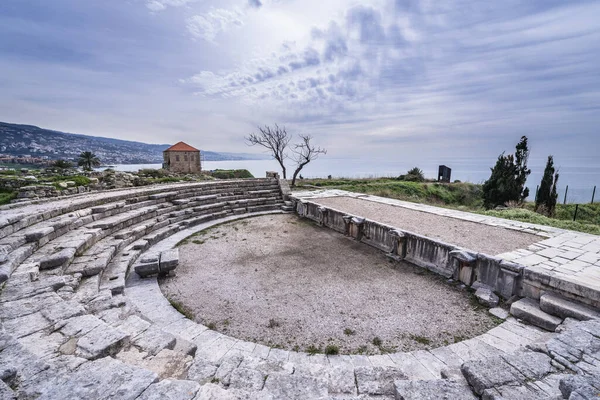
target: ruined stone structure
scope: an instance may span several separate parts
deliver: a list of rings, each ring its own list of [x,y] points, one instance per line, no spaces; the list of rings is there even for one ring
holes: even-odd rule
[[[163,152],[163,168],[172,172],[181,173],[201,173],[201,161],[200,150],[197,149],[183,142],[179,142]]]
[[[0,208],[0,284],[0,398],[78,399],[244,399],[377,400],[438,398],[459,399],[593,399],[600,390],[600,321],[598,312],[589,306],[598,306],[598,281],[589,270],[599,262],[600,237],[419,205],[409,205],[433,213],[454,213],[457,218],[476,218],[480,222],[546,233],[534,247],[492,258],[310,202],[309,197],[291,196],[293,209],[300,215],[389,253],[391,258],[403,259],[471,286],[483,285],[504,298],[515,295],[524,298],[513,303],[510,317],[495,309],[506,321],[481,336],[436,349],[375,355],[315,355],[279,349],[240,340],[217,332],[184,317],[162,296],[155,273],[170,272],[177,264],[176,244],[190,235],[214,225],[246,216],[281,212],[282,194],[277,179],[253,179],[146,187],[78,195],[58,200]],[[570,275],[560,270],[567,264]],[[146,278],[132,273],[135,268]],[[583,275],[572,273],[579,267]],[[559,257],[569,260],[559,264]]]

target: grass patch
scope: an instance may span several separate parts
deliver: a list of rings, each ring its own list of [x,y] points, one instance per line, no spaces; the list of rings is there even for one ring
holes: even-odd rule
[[[314,345],[311,345],[307,347],[305,351],[310,355],[314,355],[320,353],[321,353],[321,348]]]
[[[363,346],[359,346],[356,352],[361,355],[364,354],[368,353],[368,347],[365,345],[361,345]]]
[[[0,205],[8,204],[9,203],[18,196],[16,191],[9,190],[7,189],[0,189]]]
[[[349,328],[345,328],[343,332],[345,335],[350,336],[355,334],[355,331]]]
[[[464,341],[466,338],[464,336],[458,335],[456,335],[453,337],[454,343],[458,343]]]
[[[88,177],[80,175],[69,176],[65,176],[59,175],[57,176],[52,176],[52,177],[48,179],[48,181],[53,182],[57,182],[70,181],[74,182],[76,186],[85,186],[90,185],[91,181]]]
[[[518,208],[503,210],[498,210],[478,211],[482,214],[496,217],[542,225],[600,235],[600,204],[592,204],[588,205],[580,205],[578,212],[577,221],[572,221],[575,209],[575,205],[565,205],[557,206],[556,218],[550,218],[539,214],[527,208]]]
[[[416,342],[425,345],[429,345],[431,344],[431,340],[426,337],[418,335],[410,335],[410,338]]]
[[[378,347],[382,345],[383,341],[378,337],[375,337],[374,339],[373,337],[372,344]]]
[[[208,322],[206,326],[209,330],[216,330],[217,326],[216,323],[212,322]]]
[[[338,346],[333,344],[330,344],[326,346],[324,353],[327,355],[338,355],[339,353],[339,348]]]
[[[195,316],[192,311],[191,311],[187,308],[180,302],[170,298],[168,298],[168,300],[173,307],[174,308],[188,319],[193,320]]]

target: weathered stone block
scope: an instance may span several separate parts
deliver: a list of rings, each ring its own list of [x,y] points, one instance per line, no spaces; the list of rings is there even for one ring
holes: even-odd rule
[[[54,228],[52,227],[46,227],[44,228],[40,228],[33,231],[25,235],[25,240],[28,242],[35,242],[49,235],[54,232]]]
[[[510,313],[515,317],[523,320],[549,331],[553,331],[561,324],[562,320],[543,311],[539,308],[539,304],[534,300],[525,298],[516,302],[511,305]]]
[[[550,314],[563,318],[571,317],[580,320],[588,320],[596,318],[600,318],[600,312],[585,305],[570,301],[553,293],[547,292],[540,296],[540,309]]]
[[[40,260],[40,269],[49,269],[64,266],[71,262],[75,256],[76,250],[75,248],[66,248],[55,253]]]
[[[377,395],[394,395],[395,391],[394,385],[394,381],[407,379],[407,376],[399,369],[391,367],[357,367],[355,371],[356,380],[358,388],[358,392],[362,394]]]
[[[175,249],[171,249],[166,251],[161,252],[160,257],[159,269],[160,273],[168,273],[171,271],[175,270],[178,265],[179,261],[179,251],[176,247]]]
[[[499,302],[498,296],[494,294],[491,288],[485,287],[481,287],[476,290],[475,295],[477,298],[479,303],[488,307],[496,307]]]
[[[445,380],[415,381],[399,380],[394,383],[395,387],[395,396],[396,400],[420,400],[424,399],[447,400],[476,400],[477,398],[467,385],[457,382]]]
[[[129,335],[117,329],[115,329],[103,323],[102,323],[78,339],[77,346],[76,355],[88,359],[92,360],[116,354],[129,339]]]
[[[158,383],[150,385],[137,400],[192,400],[200,388],[200,386],[197,382],[182,380],[175,380],[165,379]]]
[[[136,264],[134,267],[135,272],[142,278],[150,276],[156,274],[158,274],[160,271],[158,262],[152,262],[154,263],[142,264]]]

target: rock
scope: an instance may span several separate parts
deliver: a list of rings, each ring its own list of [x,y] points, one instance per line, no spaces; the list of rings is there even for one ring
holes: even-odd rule
[[[494,308],[489,309],[489,313],[500,319],[504,320],[508,318],[509,314],[508,311],[498,307],[494,307]]]
[[[515,385],[520,385],[527,381],[539,379],[553,371],[550,358],[546,354],[527,351],[523,351],[508,355],[503,355],[495,356],[485,359],[467,361],[462,365],[461,370],[467,381],[474,389],[476,393],[480,395],[487,389],[498,387],[510,384]]]
[[[59,267],[66,265],[72,261],[75,256],[76,250],[75,248],[65,248],[55,253],[40,260],[39,269],[49,269]]]
[[[575,400],[584,399],[597,399],[600,392],[600,376],[578,376],[569,376],[560,380],[559,387],[561,393],[565,399],[577,399]]]
[[[92,360],[110,355],[115,355],[129,339],[129,335],[126,334],[103,323],[98,326],[78,339],[76,355],[88,359]]]
[[[299,375],[276,374],[268,376],[265,382],[264,390],[269,392],[275,399],[309,399],[314,400],[327,398],[328,392],[326,383],[313,377]]]
[[[12,250],[12,248],[10,246],[6,245],[0,245],[0,264],[5,262],[8,259],[9,255],[9,254]]]
[[[161,350],[166,349],[172,350],[175,346],[176,340],[175,336],[154,326],[150,326],[149,328],[136,337],[131,343],[152,355],[158,354]]]
[[[85,310],[78,301],[60,301],[45,307],[41,308],[41,312],[43,316],[51,322],[55,323],[61,320],[79,316],[85,313]]]
[[[457,382],[445,380],[415,381],[400,380],[395,382],[395,395],[396,400],[420,400],[424,399],[439,400],[476,400],[477,398],[472,392],[468,386]]]
[[[231,373],[229,377],[229,386],[233,388],[255,390],[260,390],[263,388],[265,381],[265,375],[257,370],[245,368],[235,368]]]
[[[571,301],[553,293],[547,292],[540,297],[540,306],[541,310],[550,314],[563,318],[571,317],[580,320],[588,320],[598,318],[600,318],[600,312],[588,306]]]
[[[159,272],[165,274],[171,271],[175,270],[178,265],[179,261],[179,250],[176,248],[161,252],[160,257]]]
[[[356,380],[358,388],[358,392],[362,394],[377,395],[393,395],[395,392],[394,385],[394,381],[399,380],[407,379],[407,377],[400,369],[392,367],[357,367],[355,371]]]
[[[63,182],[68,186],[66,187],[76,187],[76,182],[72,181],[67,181]]]
[[[494,294],[491,288],[485,287],[481,287],[476,290],[475,295],[477,298],[479,303],[488,307],[496,307],[499,302],[498,296]]]
[[[14,400],[18,399],[16,394],[7,384],[0,380],[0,399],[9,400]]]
[[[142,259],[134,267],[135,272],[142,278],[157,274],[160,272],[158,259],[149,261]]]
[[[68,184],[65,182],[58,182],[58,186],[61,188],[65,189],[68,188]]]
[[[157,375],[146,370],[125,364],[109,357],[83,364],[71,374],[59,376],[56,380],[48,381],[40,399],[78,400],[83,399],[109,399],[132,400],[137,398],[153,383],[157,381]]]
[[[196,382],[184,380],[170,380],[166,379],[158,383],[150,385],[137,400],[189,400],[193,399],[200,388],[200,385]]]
[[[562,320],[543,311],[539,308],[539,304],[534,300],[528,298],[524,298],[511,304],[510,313],[516,318],[518,318],[549,331],[553,331],[561,324]]]
[[[210,382],[213,379],[218,367],[217,365],[206,360],[200,357],[196,357],[192,365],[188,371],[187,379],[195,381],[203,385]]]
[[[239,355],[239,356],[235,355],[235,356],[225,358],[221,363],[218,368],[215,374],[215,378],[219,380],[219,382],[225,385],[229,385],[231,372],[238,367],[243,359],[243,356]]]
[[[187,376],[188,370],[193,361],[193,357],[168,349],[163,349],[154,357],[150,356],[146,353],[142,352],[138,353],[143,357],[147,357],[140,360],[136,360],[135,364],[156,373],[160,379],[183,379]],[[124,361],[127,359],[119,357],[118,358]],[[124,353],[119,353],[120,355]]]
[[[54,228],[52,227],[43,227],[45,228],[40,228],[30,232],[25,235],[26,242],[35,242],[41,239],[42,238],[47,236],[54,232]]]

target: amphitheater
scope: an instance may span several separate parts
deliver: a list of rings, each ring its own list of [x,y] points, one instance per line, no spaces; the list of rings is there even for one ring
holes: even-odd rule
[[[275,179],[253,179],[177,184],[90,193],[51,200],[16,204],[0,208],[0,382],[0,399],[500,399],[593,399],[600,393],[600,237],[417,204],[339,191],[290,192],[286,184]],[[194,234],[221,224],[244,218],[289,213],[352,241],[370,246],[394,262],[406,263],[476,292],[481,300],[506,306],[491,309],[503,322],[476,337],[429,349],[373,354],[314,354],[278,348],[233,337],[190,320],[174,308],[161,291],[156,275],[172,274],[178,263],[177,244]],[[532,242],[520,248],[503,247],[504,237],[519,236]],[[425,220],[439,221],[441,234],[420,231]],[[482,227],[494,234],[489,237],[478,231]],[[471,228],[456,229],[452,221]]]

